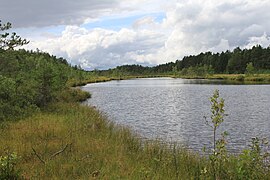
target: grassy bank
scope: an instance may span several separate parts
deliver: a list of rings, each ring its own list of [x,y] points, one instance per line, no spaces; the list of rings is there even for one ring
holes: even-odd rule
[[[205,79],[222,80],[233,83],[238,83],[243,84],[241,83],[250,84],[270,84],[270,74],[255,74],[251,75],[245,74],[216,74],[196,75],[182,75],[176,74],[178,75],[168,74],[164,74],[160,75],[147,75],[129,76],[113,77],[99,76],[91,76],[87,77],[82,80],[78,81],[78,79],[70,79],[67,83],[69,87],[83,86],[89,83],[96,83],[109,81],[116,80],[122,80],[138,78],[149,78],[168,77],[176,78],[191,79]]]
[[[122,76],[118,77],[110,76],[112,77],[102,76],[90,76],[83,79],[79,81],[76,79],[70,79],[67,83],[68,86],[70,87],[83,86],[90,83],[94,83],[105,82],[115,80],[123,80],[139,78],[149,78],[166,77],[172,77],[169,75],[138,75],[136,76]]]
[[[268,84],[270,83],[270,74],[256,74],[252,75],[240,74],[208,74],[203,76],[192,75],[188,75],[174,76],[172,77],[176,77],[188,79],[216,79],[228,81],[243,82],[251,84],[261,83]]]
[[[59,98],[60,102],[54,104],[50,104],[46,109],[20,121],[1,123],[0,140],[2,148],[0,153],[3,157],[12,152],[16,152],[17,156],[16,163],[13,163],[15,169],[20,171],[19,176],[28,179],[102,179],[213,179],[218,176],[221,179],[268,179],[270,176],[268,165],[263,162],[264,158],[260,155],[260,151],[255,148],[248,150],[237,156],[229,155],[222,153],[221,156],[201,156],[194,152],[191,152],[182,147],[172,144],[156,141],[143,141],[128,129],[115,124],[109,121],[104,115],[94,108],[83,106],[76,102],[89,97],[89,94],[83,92],[78,89],[73,89],[63,93]],[[212,157],[218,158],[213,162]]]
[[[91,107],[85,107],[73,102],[71,103],[58,103],[48,106],[46,111],[37,113],[32,116],[17,122],[9,122],[2,125],[0,134],[2,138],[0,140],[1,146],[6,148],[0,149],[0,154],[4,155],[8,152],[16,152],[19,160],[16,169],[20,169],[24,178],[29,179],[88,179],[92,177],[104,179],[117,179],[121,178],[140,179],[150,178],[161,179],[177,179],[177,177],[189,178],[194,177],[199,177],[204,159],[199,158],[195,153],[190,153],[182,148],[173,149],[161,144],[157,142],[142,142],[138,137],[131,133],[129,129],[115,125],[95,109]]]

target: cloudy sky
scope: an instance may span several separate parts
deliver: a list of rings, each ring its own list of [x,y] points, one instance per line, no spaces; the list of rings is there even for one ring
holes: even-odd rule
[[[151,0],[55,0],[0,0],[0,19],[4,22],[10,21],[13,25],[13,30],[23,37],[31,41],[25,48],[30,49],[39,49],[67,59],[70,63],[80,65],[86,69],[105,69],[119,65],[130,64],[154,65],[181,59],[185,56],[207,51],[220,52],[240,46],[242,48],[249,48],[260,43],[264,47],[268,47],[270,43],[269,37],[270,33],[270,0],[264,0]]]

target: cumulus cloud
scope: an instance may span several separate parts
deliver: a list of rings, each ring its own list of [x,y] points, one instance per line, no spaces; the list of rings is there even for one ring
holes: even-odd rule
[[[250,42],[242,48],[252,48],[254,46],[258,45],[258,44],[264,47],[268,47],[270,45],[270,41],[269,36],[265,33],[263,33],[262,36],[256,36],[250,37],[248,41]]]
[[[270,1],[249,1],[239,0],[229,1],[195,0],[190,0],[188,1],[177,2],[175,7],[171,7],[171,11],[168,10],[166,24],[168,27],[173,26],[174,30],[169,39],[173,39],[175,40],[170,42],[175,45],[177,43],[181,43],[183,47],[190,47],[191,51],[190,53],[213,49],[217,49],[218,47],[226,45],[227,48],[231,48],[249,43],[249,38],[252,36],[261,36],[262,32],[270,32],[270,23],[265,20],[270,18],[270,14],[267,12],[270,7]],[[175,39],[179,39],[176,42]]]
[[[270,13],[268,12],[270,8],[270,0],[234,0],[230,1],[222,0],[217,1],[213,0],[174,0],[168,1],[156,0],[136,0],[132,1],[124,0],[102,1],[94,0],[88,1],[84,0],[80,0],[81,5],[70,0],[66,0],[58,4],[64,4],[62,9],[58,7],[54,9],[50,7],[54,2],[46,1],[42,14],[32,18],[28,15],[23,15],[15,20],[22,24],[20,26],[24,23],[29,26],[39,26],[66,24],[72,25],[66,27],[61,34],[57,36],[46,34],[46,39],[38,40],[34,38],[28,48],[37,48],[57,55],[66,57],[74,64],[80,64],[86,68],[104,68],[113,67],[117,65],[137,63],[146,64],[157,64],[180,59],[187,55],[208,51],[218,52],[227,50],[231,50],[238,46],[244,48],[259,44],[265,47],[269,46],[270,22]],[[109,15],[122,17],[137,14],[142,15],[131,22],[129,27],[123,27],[116,30],[111,30],[108,28],[97,28],[91,29],[83,28],[79,25],[90,19],[99,18]],[[153,13],[164,13],[164,18],[157,20]],[[4,10],[4,14],[8,14],[7,10],[1,6],[0,11]],[[34,1],[28,0],[26,2],[35,4],[41,4]],[[22,21],[26,16],[33,21]],[[14,6],[12,11],[18,11]],[[24,7],[23,2],[19,3]],[[7,3],[5,5],[12,6]]]
[[[89,30],[75,26],[67,26],[66,28],[59,37],[50,38],[40,41],[36,41],[32,40],[30,44],[25,47],[31,49],[38,47],[42,50],[69,59],[74,64],[80,64],[84,68],[100,68],[102,69],[119,65],[137,63],[150,65],[158,63],[153,58],[151,59],[145,58],[150,54],[155,53],[158,49],[162,47],[165,38],[163,34],[158,33],[146,30],[136,31],[124,28],[119,31],[114,31],[96,28],[97,29]]]

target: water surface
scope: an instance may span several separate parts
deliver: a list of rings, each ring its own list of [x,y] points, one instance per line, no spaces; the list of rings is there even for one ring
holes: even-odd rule
[[[108,115],[111,120],[119,124],[130,127],[143,137],[152,139],[161,138],[167,141],[175,141],[182,143],[195,150],[201,150],[204,146],[211,147],[212,131],[205,123],[204,116],[210,117],[210,105],[209,98],[217,88],[220,92],[220,96],[225,99],[225,110],[228,115],[221,127],[219,132],[226,130],[229,134],[228,139],[230,151],[238,150],[248,146],[252,137],[257,136],[270,138],[270,85],[239,85],[227,84],[223,81],[207,80],[190,80],[167,78],[149,78],[145,79],[136,79],[117,81],[113,81],[102,83],[89,84],[83,87],[84,90],[91,92],[92,98],[85,103],[95,106]]]

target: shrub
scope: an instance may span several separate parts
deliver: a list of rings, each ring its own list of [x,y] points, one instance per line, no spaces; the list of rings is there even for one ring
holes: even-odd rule
[[[5,180],[12,180],[19,179],[20,177],[20,171],[16,170],[15,166],[16,166],[18,159],[18,157],[16,153],[7,153],[7,155],[5,156],[0,156],[0,179]]]
[[[224,99],[219,97],[219,91],[215,90],[213,95],[210,99],[211,105],[211,122],[209,123],[205,117],[206,122],[209,127],[213,130],[213,148],[212,152],[209,156],[211,166],[209,168],[211,174],[213,174],[213,178],[216,179],[226,175],[226,170],[225,172],[224,166],[228,161],[228,156],[226,146],[226,140],[227,132],[223,132],[221,135],[223,136],[219,139],[216,139],[217,135],[217,130],[221,124],[224,120],[225,113],[224,106]]]

